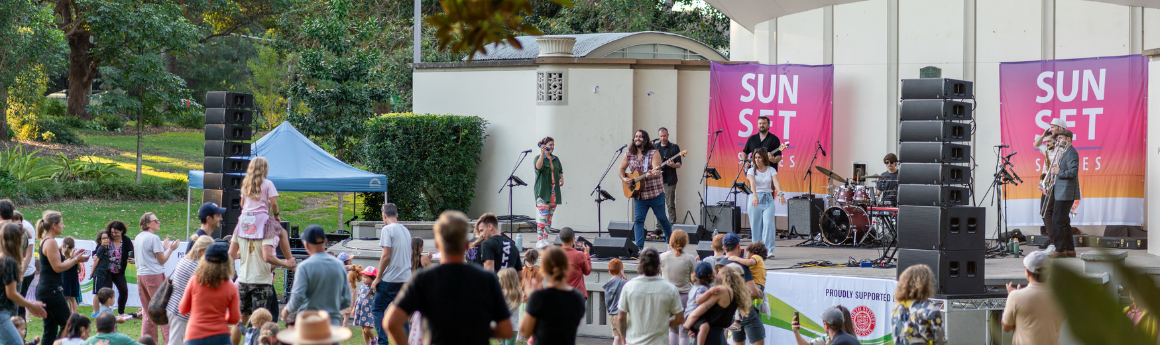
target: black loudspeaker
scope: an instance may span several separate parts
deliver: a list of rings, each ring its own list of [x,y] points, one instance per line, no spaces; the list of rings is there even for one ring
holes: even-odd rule
[[[204,156],[209,157],[247,157],[251,156],[251,144],[242,142],[220,141],[206,141],[204,145]]]
[[[223,91],[212,91],[206,93],[206,99],[205,108],[248,108],[253,107],[253,96],[250,94],[239,93]]]
[[[236,229],[237,221],[236,217],[232,219],[227,221],[223,213],[223,220],[219,226],[219,228],[214,231],[214,233],[210,235],[216,239],[220,239],[226,236],[232,235],[233,231]]]
[[[902,163],[899,167],[898,184],[953,184],[964,185],[969,183],[970,173],[970,169],[965,166],[945,164],[929,163]]]
[[[236,189],[230,190],[215,190],[207,189],[203,191],[203,202],[213,202],[227,209],[227,213],[230,211],[235,211],[240,212],[241,208],[241,191]],[[236,213],[232,219],[223,215],[223,220],[237,222],[237,215]]]
[[[898,247],[909,249],[947,250],[985,250],[986,209],[982,207],[943,207],[921,206],[899,206],[897,222],[898,234]]]
[[[639,250],[633,241],[628,238],[618,237],[596,237],[591,250],[592,254],[598,257],[611,258],[632,258],[638,256]]]
[[[218,157],[206,157],[203,162],[203,168],[206,173],[244,173],[248,170],[249,159],[230,158]]]
[[[204,176],[203,183],[204,189],[241,189],[244,178],[244,174],[232,174],[210,173],[205,173]]]
[[[944,121],[900,121],[899,142],[965,142],[972,140],[972,134],[970,124]]]
[[[611,237],[629,238],[633,239],[635,238],[634,229],[634,222],[616,221],[610,221],[607,227],[607,230]]]
[[[901,89],[901,99],[905,100],[912,99],[962,99],[973,98],[973,83],[969,81],[958,80],[945,78],[924,78],[920,79],[903,79]]]
[[[720,233],[732,232],[736,233],[740,230],[741,219],[740,208],[736,206],[705,206],[702,211],[701,222],[707,229],[711,233],[715,232]]]
[[[788,228],[790,233],[805,234],[813,235],[820,232],[819,221],[824,210],[824,201],[819,198],[801,198],[795,197],[787,200],[787,214]]]
[[[897,205],[924,206],[956,206],[967,205],[969,202],[970,190],[965,187],[961,187],[934,185],[926,185],[900,184],[897,196]]]
[[[712,249],[712,245],[711,240],[705,241],[700,242],[697,246],[696,253],[699,259],[703,259],[706,257],[712,256],[714,253]]]
[[[905,163],[970,163],[971,148],[969,145],[934,142],[901,142],[899,152],[899,161]]]
[[[973,104],[965,102],[946,100],[902,100],[899,111],[899,119],[902,121],[928,120],[947,121],[968,121],[973,119]]]
[[[899,276],[906,268],[918,264],[924,264],[930,267],[937,280],[936,294],[978,294],[986,292],[984,277],[985,273],[985,250],[972,250],[950,251],[910,249],[899,249],[897,272]]]
[[[243,109],[215,108],[207,108],[205,111],[205,118],[206,124],[225,124],[248,125],[252,124],[253,120],[252,111]]]
[[[703,226],[699,225],[676,224],[672,224],[673,230],[683,230],[688,234],[689,240],[689,244],[697,244],[701,241],[711,241],[712,237],[712,233]]]
[[[219,124],[209,124],[211,125],[206,125],[204,137],[206,141],[214,140],[218,141],[231,140],[240,141],[251,140],[252,136],[252,130],[249,126],[241,125]]]

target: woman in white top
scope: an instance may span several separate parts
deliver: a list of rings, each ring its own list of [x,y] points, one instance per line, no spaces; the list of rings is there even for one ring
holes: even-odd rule
[[[775,211],[773,192],[778,191],[777,199],[782,205],[786,203],[782,189],[776,177],[777,173],[768,160],[768,154],[764,149],[758,148],[753,154],[754,165],[747,173],[748,181],[753,192],[749,213],[752,237],[752,241],[762,241],[771,253],[774,248],[774,241],[776,236],[774,215]]]

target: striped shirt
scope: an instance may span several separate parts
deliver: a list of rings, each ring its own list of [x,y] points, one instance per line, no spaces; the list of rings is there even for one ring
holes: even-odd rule
[[[655,198],[664,191],[663,178],[659,175],[657,176],[643,179],[644,187],[639,197],[640,200],[647,200]],[[648,172],[652,167],[651,162],[652,156],[655,150],[651,150],[641,156],[631,154],[628,156],[629,164],[628,170],[631,172]]]
[[[170,277],[173,291],[171,295],[177,298],[170,298],[166,310],[177,315],[184,320],[188,320],[188,315],[181,315],[179,311],[180,302],[189,281],[197,269],[199,262],[191,259],[187,256],[182,258],[178,264]]]

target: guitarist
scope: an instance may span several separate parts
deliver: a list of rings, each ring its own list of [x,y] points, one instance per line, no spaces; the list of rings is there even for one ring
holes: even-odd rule
[[[678,181],[677,171],[682,165],[682,158],[677,155],[681,150],[678,144],[669,141],[669,133],[666,127],[661,127],[658,131],[659,143],[655,146],[661,156],[663,162],[675,157],[673,161],[662,166],[662,178],[664,185],[664,191],[666,208],[666,212],[670,222],[675,222],[676,217],[675,198],[676,185]]]
[[[778,171],[779,162],[782,160],[782,152],[778,149],[781,145],[780,138],[769,132],[770,124],[769,118],[765,116],[760,116],[758,122],[758,133],[753,135],[748,138],[744,147],[743,151],[751,162],[753,158],[751,155],[757,148],[761,148],[768,152],[773,152],[768,155],[768,160],[773,168]],[[744,170],[748,170],[751,166],[751,163],[746,163]]]
[[[640,182],[644,187],[633,201],[634,207],[634,226],[635,242],[638,248],[644,248],[644,240],[645,236],[644,223],[648,210],[652,209],[653,213],[661,227],[667,242],[673,227],[664,211],[665,199],[663,180],[660,170],[662,160],[660,154],[652,144],[646,131],[638,130],[635,134],[627,155],[622,160],[618,173],[625,184],[631,184],[633,180],[626,174],[640,172],[645,173],[646,178]]]

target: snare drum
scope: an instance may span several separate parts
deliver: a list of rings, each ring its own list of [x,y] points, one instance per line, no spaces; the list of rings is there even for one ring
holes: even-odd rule
[[[844,185],[838,187],[835,198],[835,200],[838,204],[843,205],[850,204],[854,203],[854,186]]]
[[[868,205],[872,203],[874,194],[874,190],[873,187],[862,185],[853,186],[852,200],[854,204],[863,205]]]
[[[870,227],[870,217],[862,208],[855,206],[837,206],[828,208],[822,215],[820,221],[820,225],[823,237],[826,242],[835,245],[845,244],[848,243],[853,244],[856,238],[860,240],[868,236]]]

